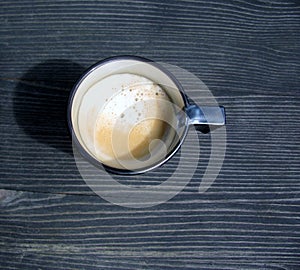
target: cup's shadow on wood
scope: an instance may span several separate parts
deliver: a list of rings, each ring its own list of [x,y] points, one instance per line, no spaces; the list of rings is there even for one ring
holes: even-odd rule
[[[70,91],[78,78],[83,73],[84,68],[78,64],[68,60],[55,59],[53,60],[48,60],[35,66],[27,71],[20,80],[16,86],[14,100],[14,113],[18,124],[24,131],[29,136],[37,141],[58,149],[71,155],[72,153],[72,144],[67,125],[67,104]]]

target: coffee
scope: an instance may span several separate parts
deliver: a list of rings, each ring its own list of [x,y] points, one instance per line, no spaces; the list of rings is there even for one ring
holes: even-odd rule
[[[97,97],[96,93],[110,93],[110,95],[102,95],[99,108],[92,108],[97,110],[97,114],[92,113],[97,116],[86,120],[89,121],[90,131],[93,131],[93,145],[97,159],[110,166],[120,168],[128,168],[133,160],[143,162],[151,159],[158,160],[164,157],[166,150],[166,146],[165,142],[172,133],[169,128],[168,123],[172,123],[174,116],[174,111],[169,96],[163,88],[152,81],[142,76],[128,73],[110,75],[94,84],[89,90],[89,99]]]

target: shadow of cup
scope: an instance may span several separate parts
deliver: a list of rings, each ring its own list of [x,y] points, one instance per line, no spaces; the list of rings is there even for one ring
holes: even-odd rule
[[[66,113],[69,93],[76,81],[85,69],[83,67],[71,61],[67,60],[53,59],[55,60],[48,60],[33,67],[26,72],[19,81],[15,89],[14,102],[14,114],[18,124],[26,134],[37,141],[55,148],[72,155],[72,142],[68,130],[66,117]]]

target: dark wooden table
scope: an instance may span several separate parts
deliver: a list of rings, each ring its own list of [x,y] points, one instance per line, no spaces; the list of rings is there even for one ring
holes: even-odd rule
[[[0,85],[1,89],[0,112],[1,135],[0,140],[0,269],[223,269],[300,269],[300,24],[300,1],[132,1],[80,1],[76,0],[32,1],[8,1],[1,2],[0,15]],[[164,204],[144,209],[133,209],[112,205],[93,193],[82,179],[76,167],[66,124],[66,103],[70,89],[83,70],[97,61],[107,57],[121,54],[133,54],[179,66],[193,73],[205,82],[216,98],[227,110],[227,152],[221,172],[209,190],[201,195],[197,191],[206,166],[209,149],[209,137],[200,134],[202,155],[194,177],[182,192]],[[159,174],[153,173],[153,182],[159,182]]]

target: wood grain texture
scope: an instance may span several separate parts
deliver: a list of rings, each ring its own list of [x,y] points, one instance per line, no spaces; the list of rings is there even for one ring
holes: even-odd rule
[[[1,129],[0,154],[0,269],[266,269],[300,269],[300,31],[300,1],[192,1],[101,1],[57,0],[46,3],[42,1],[9,1],[0,3],[0,123]],[[210,137],[200,133],[201,154],[195,176],[181,193],[163,205],[141,210],[126,209],[109,204],[93,193],[82,179],[76,167],[66,124],[66,105],[70,89],[85,68],[106,57],[121,54],[133,54],[179,66],[192,72],[204,82],[227,111],[227,146],[226,157],[220,174],[209,190],[202,195],[197,192],[210,152]],[[143,176],[119,179],[123,184],[158,184],[173,170],[179,157],[177,156],[163,168]],[[202,102],[197,88],[188,90],[195,101]],[[191,144],[189,157],[196,157],[197,151]],[[181,173],[182,180],[188,175],[189,163]]]
[[[21,192],[15,192],[2,199],[1,217],[2,259],[14,256],[14,260],[2,261],[2,267],[31,267],[51,269],[95,268],[106,269],[130,269],[134,268],[155,269],[290,269],[296,269],[299,264],[299,205],[291,200],[256,203],[258,202],[246,200],[242,202],[231,200],[195,198],[181,194],[177,199],[155,208],[136,210],[122,208],[105,203],[95,196],[61,195]]]

